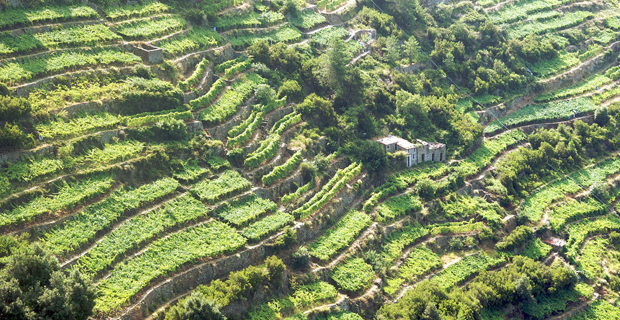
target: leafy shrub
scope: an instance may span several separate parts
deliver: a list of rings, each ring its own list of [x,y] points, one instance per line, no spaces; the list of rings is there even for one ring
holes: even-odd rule
[[[21,118],[29,114],[31,110],[30,102],[26,99],[22,98],[17,98],[6,96],[0,95],[0,121],[13,121],[17,119]]]
[[[203,76],[207,70],[208,64],[208,60],[204,57],[203,60],[197,65],[196,69],[189,78],[183,81],[178,84],[180,89],[184,91],[188,91],[188,90],[197,86],[200,82]]]
[[[157,141],[184,140],[188,138],[187,128],[184,122],[180,120],[169,118],[153,126],[136,128],[127,130],[128,138],[146,142]]]
[[[309,262],[311,257],[307,247],[303,246],[301,246],[292,254],[291,258],[293,265],[294,266],[299,269],[303,269],[303,268],[307,267],[308,263]]]
[[[139,77],[132,77],[125,81],[126,88],[122,95],[122,108],[121,113],[128,114],[135,114],[145,112],[150,112],[175,109],[181,106],[183,102],[183,94],[180,89],[173,87],[171,83],[156,78],[152,79],[146,79]]]
[[[531,227],[525,226],[518,226],[507,236],[500,242],[496,243],[495,248],[502,251],[511,251],[522,246],[524,244],[533,238],[533,231]]]
[[[368,289],[375,277],[372,267],[361,258],[356,258],[346,262],[335,270],[331,276],[341,289],[353,292]]]
[[[25,148],[29,148],[34,146],[35,142],[33,136],[25,133],[20,129],[18,125],[6,123],[4,127],[0,129],[0,146],[4,147]]]

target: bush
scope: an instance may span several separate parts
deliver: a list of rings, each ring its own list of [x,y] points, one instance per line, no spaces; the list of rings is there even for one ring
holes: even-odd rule
[[[21,98],[16,98],[2,95],[2,89],[0,86],[0,121],[13,121],[17,119],[21,118],[27,115],[31,112],[31,107],[30,103],[27,99]]]
[[[429,179],[428,178],[424,178],[419,181],[417,185],[417,188],[419,196],[424,199],[429,200],[433,199],[435,195],[436,190],[435,183]]]
[[[274,90],[267,84],[260,84],[256,87],[255,92],[255,99],[258,104],[261,104],[266,105],[274,101],[276,96],[275,90]]]
[[[301,87],[297,81],[293,80],[288,80],[284,82],[280,88],[278,93],[278,97],[282,98],[283,97],[290,97],[292,100],[297,101],[302,97],[302,92]]]
[[[146,142],[157,141],[184,140],[188,138],[187,128],[182,120],[172,119],[167,119],[162,122],[150,127],[142,127],[128,130],[128,138]]]
[[[308,262],[310,261],[310,254],[306,246],[301,246],[299,249],[292,254],[291,259],[293,266],[298,269],[302,269],[308,266]]]
[[[520,247],[527,242],[533,238],[533,231],[530,227],[522,225],[523,226],[519,226],[514,230],[500,242],[495,245],[495,249],[503,251],[512,251],[515,249]]]
[[[126,114],[136,114],[146,112],[152,112],[166,110],[175,109],[181,106],[183,102],[183,93],[180,89],[173,87],[171,83],[157,79],[147,79],[139,77],[134,77],[126,80],[124,84],[128,87],[122,94],[122,102],[121,113]]]
[[[282,261],[282,260],[274,256],[269,256],[265,261],[265,265],[268,271],[268,275],[270,283],[275,287],[279,287],[282,283],[283,276],[286,271],[286,267]]]
[[[218,320],[226,320],[226,317],[222,315],[217,305],[215,300],[207,300],[201,293],[197,292],[193,292],[191,296],[185,301],[184,307],[184,311],[182,314],[182,319],[191,320],[201,320],[205,319]]]
[[[34,146],[35,142],[33,136],[29,134],[24,133],[17,125],[6,123],[4,127],[0,129],[0,146],[4,147],[23,148],[29,148]]]
[[[6,96],[10,95],[10,91],[8,87],[4,83],[0,82],[0,96]]]

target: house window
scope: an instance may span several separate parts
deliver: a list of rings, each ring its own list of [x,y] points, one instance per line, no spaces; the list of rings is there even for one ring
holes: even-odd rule
[[[439,161],[440,161],[444,160],[442,158],[443,153],[440,153],[439,157]]]
[[[431,156],[431,161],[435,162],[434,161],[434,152]]]
[[[388,144],[386,147],[386,150],[390,150],[390,146]]]
[[[421,159],[422,162],[426,161],[425,160],[425,154],[422,154]]]

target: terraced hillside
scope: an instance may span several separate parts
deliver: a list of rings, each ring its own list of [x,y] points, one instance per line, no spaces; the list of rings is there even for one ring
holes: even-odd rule
[[[617,319],[620,313],[616,304],[620,291],[620,220],[616,211],[620,171],[620,59],[620,3],[612,1],[527,0],[455,2],[303,0],[267,1],[223,0],[187,1],[30,1],[0,2],[0,185],[0,318],[153,319],[542,319],[546,318]],[[420,158],[408,167],[407,152],[390,150],[374,140],[390,135],[402,137],[418,148],[446,144],[445,153]]]

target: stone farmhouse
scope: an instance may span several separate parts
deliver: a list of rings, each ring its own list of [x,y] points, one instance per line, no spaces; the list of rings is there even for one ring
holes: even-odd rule
[[[437,162],[445,161],[446,148],[445,144],[439,143],[426,142],[422,140],[417,139],[415,144],[399,137],[388,135],[388,136],[377,140],[375,140],[385,146],[387,152],[393,153],[397,151],[405,151],[407,155],[406,163],[408,168],[413,165],[428,161]]]

